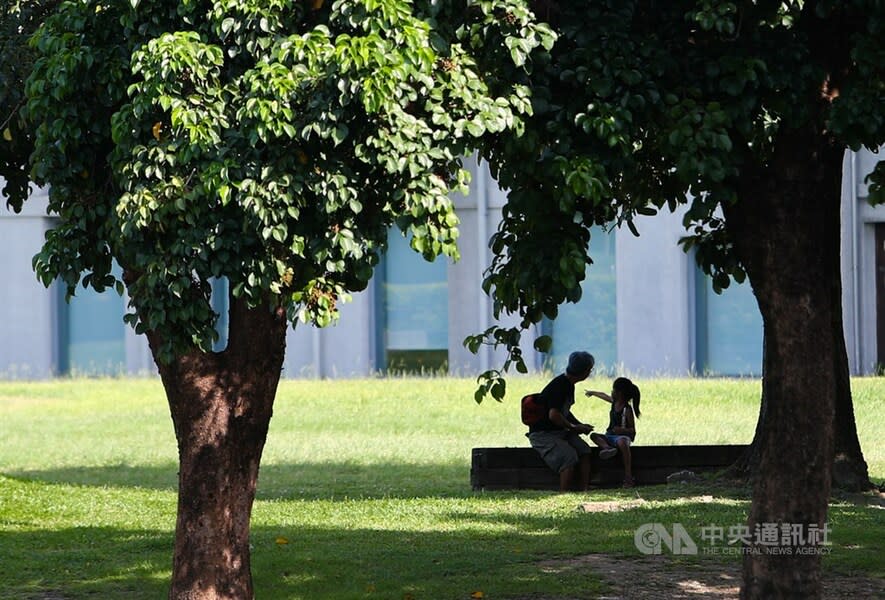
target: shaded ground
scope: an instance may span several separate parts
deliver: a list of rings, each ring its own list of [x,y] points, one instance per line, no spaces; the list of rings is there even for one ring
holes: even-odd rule
[[[637,558],[618,558],[602,554],[592,554],[565,561],[542,563],[542,568],[555,572],[577,569],[599,576],[612,585],[612,590],[598,600],[647,600],[698,599],[735,600],[739,598],[740,575],[740,565],[714,562],[695,564],[685,564],[674,561],[670,556],[660,555]],[[885,599],[885,580],[866,577],[849,577],[838,575],[827,575],[823,583],[824,589],[823,598],[827,600],[841,600],[845,598],[866,599]]]
[[[665,553],[657,556],[591,554],[536,563],[540,569],[546,572],[600,578],[610,586],[610,590],[596,600],[738,600],[741,577],[739,562],[717,557],[691,561]],[[854,576],[825,572],[823,584],[823,600],[842,600],[846,598],[861,600],[885,599],[885,578]],[[578,505],[577,510],[590,513],[632,510],[646,505],[649,501],[640,497],[641,487],[634,498],[585,502]],[[885,494],[860,494],[836,493],[833,500],[885,511]],[[27,600],[67,600],[71,597],[59,591],[48,590],[23,596]],[[531,594],[513,597],[509,600],[577,600],[571,596]],[[716,502],[716,496],[709,494],[685,494],[682,498],[693,503]],[[709,491],[714,485],[706,484],[704,491]]]
[[[738,600],[741,580],[740,563],[715,561],[685,563],[665,554],[660,555],[629,557],[617,557],[604,554],[591,554],[567,560],[545,561],[539,565],[544,570],[551,573],[581,571],[600,577],[612,586],[612,590],[597,600],[650,600],[693,599]],[[885,599],[885,579],[872,577],[826,574],[823,583],[823,599],[828,600],[841,600],[845,598],[866,599]],[[582,503],[577,509],[586,512],[613,512],[635,508],[645,503],[643,498],[627,501],[606,501]],[[860,505],[885,509],[885,494],[843,494],[840,499]],[[533,596],[531,600],[570,600],[562,597],[551,598]],[[701,502],[712,502],[714,497],[705,495],[694,498]]]

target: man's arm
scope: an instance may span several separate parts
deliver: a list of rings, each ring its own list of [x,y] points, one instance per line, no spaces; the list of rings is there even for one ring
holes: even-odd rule
[[[574,423],[568,420],[558,408],[551,408],[548,412],[548,418],[553,424],[565,430],[581,434],[588,434],[594,430],[592,426],[578,422]]]

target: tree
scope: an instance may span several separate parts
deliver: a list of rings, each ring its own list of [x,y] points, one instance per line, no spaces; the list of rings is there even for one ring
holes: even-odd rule
[[[521,137],[498,135],[482,150],[499,182],[510,191],[502,223],[490,242],[494,257],[484,285],[495,298],[495,312],[519,315],[522,327],[496,327],[466,340],[471,349],[488,342],[511,350],[503,369],[484,373],[477,395],[503,396],[502,370],[526,369],[518,346],[521,330],[557,313],[560,302],[579,300],[591,226],[616,222],[635,230],[634,216],[685,205],[686,249],[692,249],[718,289],[749,277],[764,323],[763,394],[755,447],[754,492],[748,524],[789,523],[811,529],[825,526],[835,453],[846,454],[847,475],[859,484],[869,484],[854,425],[842,323],[839,239],[841,165],[846,147],[875,149],[885,142],[885,72],[885,7],[877,1],[731,2],[717,0],[548,2],[533,2],[537,15],[554,25],[560,37],[550,54],[537,59],[529,76],[534,112]],[[820,596],[820,556],[746,555],[742,595],[747,598]],[[882,202],[885,167],[881,162],[872,176],[872,198]],[[544,351],[551,339],[540,336],[534,346]]]
[[[33,136],[27,124],[22,117],[22,110],[26,100],[24,83],[30,72],[34,56],[27,44],[28,39],[47,16],[57,7],[61,0],[9,0],[0,11],[0,137],[0,148],[0,176],[6,181],[2,192],[10,198],[20,198],[26,195],[29,182],[29,177],[26,158],[32,150]]]
[[[529,11],[516,1],[451,2],[387,0],[338,1],[254,0],[77,0],[64,3],[38,30],[32,43],[37,55],[27,86],[26,124],[33,129],[32,180],[50,186],[49,209],[60,218],[33,264],[45,285],[59,277],[71,297],[79,286],[128,292],[131,311],[125,319],[149,340],[169,402],[180,458],[178,513],[170,598],[252,598],[248,526],[261,456],[283,360],[287,323],[329,324],[349,292],[366,288],[393,224],[409,235],[411,246],[429,260],[440,254],[456,255],[457,220],[448,194],[468,183],[459,161],[482,135],[517,129],[530,106],[526,87],[480,77],[475,61],[496,62],[504,74],[521,68],[529,51],[554,41],[549,29],[531,24]],[[224,351],[212,352],[217,318],[210,303],[213,281],[227,277],[230,290],[229,341]],[[15,187],[10,204],[19,209],[25,192]],[[112,275],[115,261],[122,269],[122,282]],[[21,164],[22,153],[7,152]]]

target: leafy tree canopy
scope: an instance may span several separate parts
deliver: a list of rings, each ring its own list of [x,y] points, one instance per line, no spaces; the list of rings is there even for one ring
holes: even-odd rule
[[[27,85],[27,117],[36,127],[31,175],[36,183],[50,185],[50,210],[61,217],[34,264],[44,284],[60,276],[71,296],[79,283],[100,290],[127,285],[133,312],[126,317],[138,331],[155,330],[163,341],[160,360],[188,348],[210,349],[217,317],[210,305],[210,279],[227,276],[234,296],[258,307],[270,294],[276,306],[286,307],[290,319],[325,325],[335,317],[337,302],[367,285],[393,223],[411,236],[411,246],[429,260],[440,254],[456,256],[457,221],[449,195],[469,181],[459,162],[484,135],[521,130],[523,118],[531,111],[528,88],[520,84],[531,51],[552,45],[554,37],[548,27],[533,24],[524,3],[513,0],[460,1],[324,0],[78,0],[65,2],[32,39],[38,57]],[[112,275],[113,260],[124,268],[123,283]],[[12,196],[18,207],[22,193]]]
[[[60,4],[61,0],[7,0],[0,10],[0,176],[6,181],[2,192],[10,198],[9,204],[20,210],[20,199],[26,196],[29,184],[29,175],[27,167],[27,157],[32,150],[33,138],[29,127],[22,117],[25,100],[25,82],[33,65],[34,52],[27,45],[28,39],[51,12]]]
[[[494,327],[466,341],[474,352],[483,342],[507,347],[510,353],[504,368],[526,369],[519,345],[521,331],[546,318],[555,318],[561,302],[580,300],[591,226],[619,223],[635,231],[633,217],[687,204],[685,248],[696,248],[698,263],[712,276],[716,290],[727,287],[732,277],[742,282],[746,273],[733,251],[721,208],[738,201],[738,184],[751,170],[773,168],[780,134],[805,128],[825,131],[847,147],[877,149],[885,140],[885,4],[877,0],[803,2],[690,0],[668,2],[607,0],[549,1],[533,2],[536,14],[552,24],[560,37],[552,50],[536,60],[530,77],[533,111],[522,136],[499,135],[483,150],[499,183],[510,190],[501,225],[492,240],[493,262],[483,285],[494,295],[496,316],[515,313],[521,320],[519,327]],[[477,399],[489,392],[498,399],[504,396],[504,383],[498,370],[485,373]],[[885,167],[881,162],[871,177],[871,202],[885,202]],[[534,341],[537,349],[548,350],[552,340],[544,336]]]

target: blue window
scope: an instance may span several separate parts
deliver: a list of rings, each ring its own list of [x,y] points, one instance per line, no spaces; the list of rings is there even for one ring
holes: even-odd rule
[[[617,358],[615,234],[594,226],[591,230],[590,255],[594,262],[587,267],[585,279],[582,283],[582,297],[578,303],[568,303],[561,305],[556,320],[543,322],[542,331],[553,338],[553,344],[546,366],[555,372],[564,371],[570,352],[582,349],[593,354],[596,360],[596,372],[615,369]]]
[[[60,331],[60,372],[78,375],[118,375],[126,371],[124,308],[124,300],[112,288],[99,293],[89,288],[78,287],[76,294],[66,305],[62,300],[62,315]],[[120,267],[114,267],[114,275],[120,276]],[[64,286],[59,286],[62,295]]]
[[[409,241],[396,230],[391,230],[388,236],[388,249],[379,269],[380,293],[380,310],[378,315],[382,333],[379,348],[380,366],[390,371],[411,372],[446,370],[448,361],[448,297],[447,262],[441,258],[431,263],[410,248]]]
[[[696,283],[696,331],[697,367],[700,374],[731,376],[759,376],[762,370],[762,347],[763,329],[761,315],[749,282],[738,284],[734,282],[720,295],[713,291],[711,278],[698,269]]]
[[[225,277],[213,278],[211,281],[212,289],[211,302],[212,308],[218,315],[215,328],[219,335],[213,346],[213,351],[220,352],[226,349],[228,341],[229,319],[229,311],[230,307],[229,296],[229,280]]]

